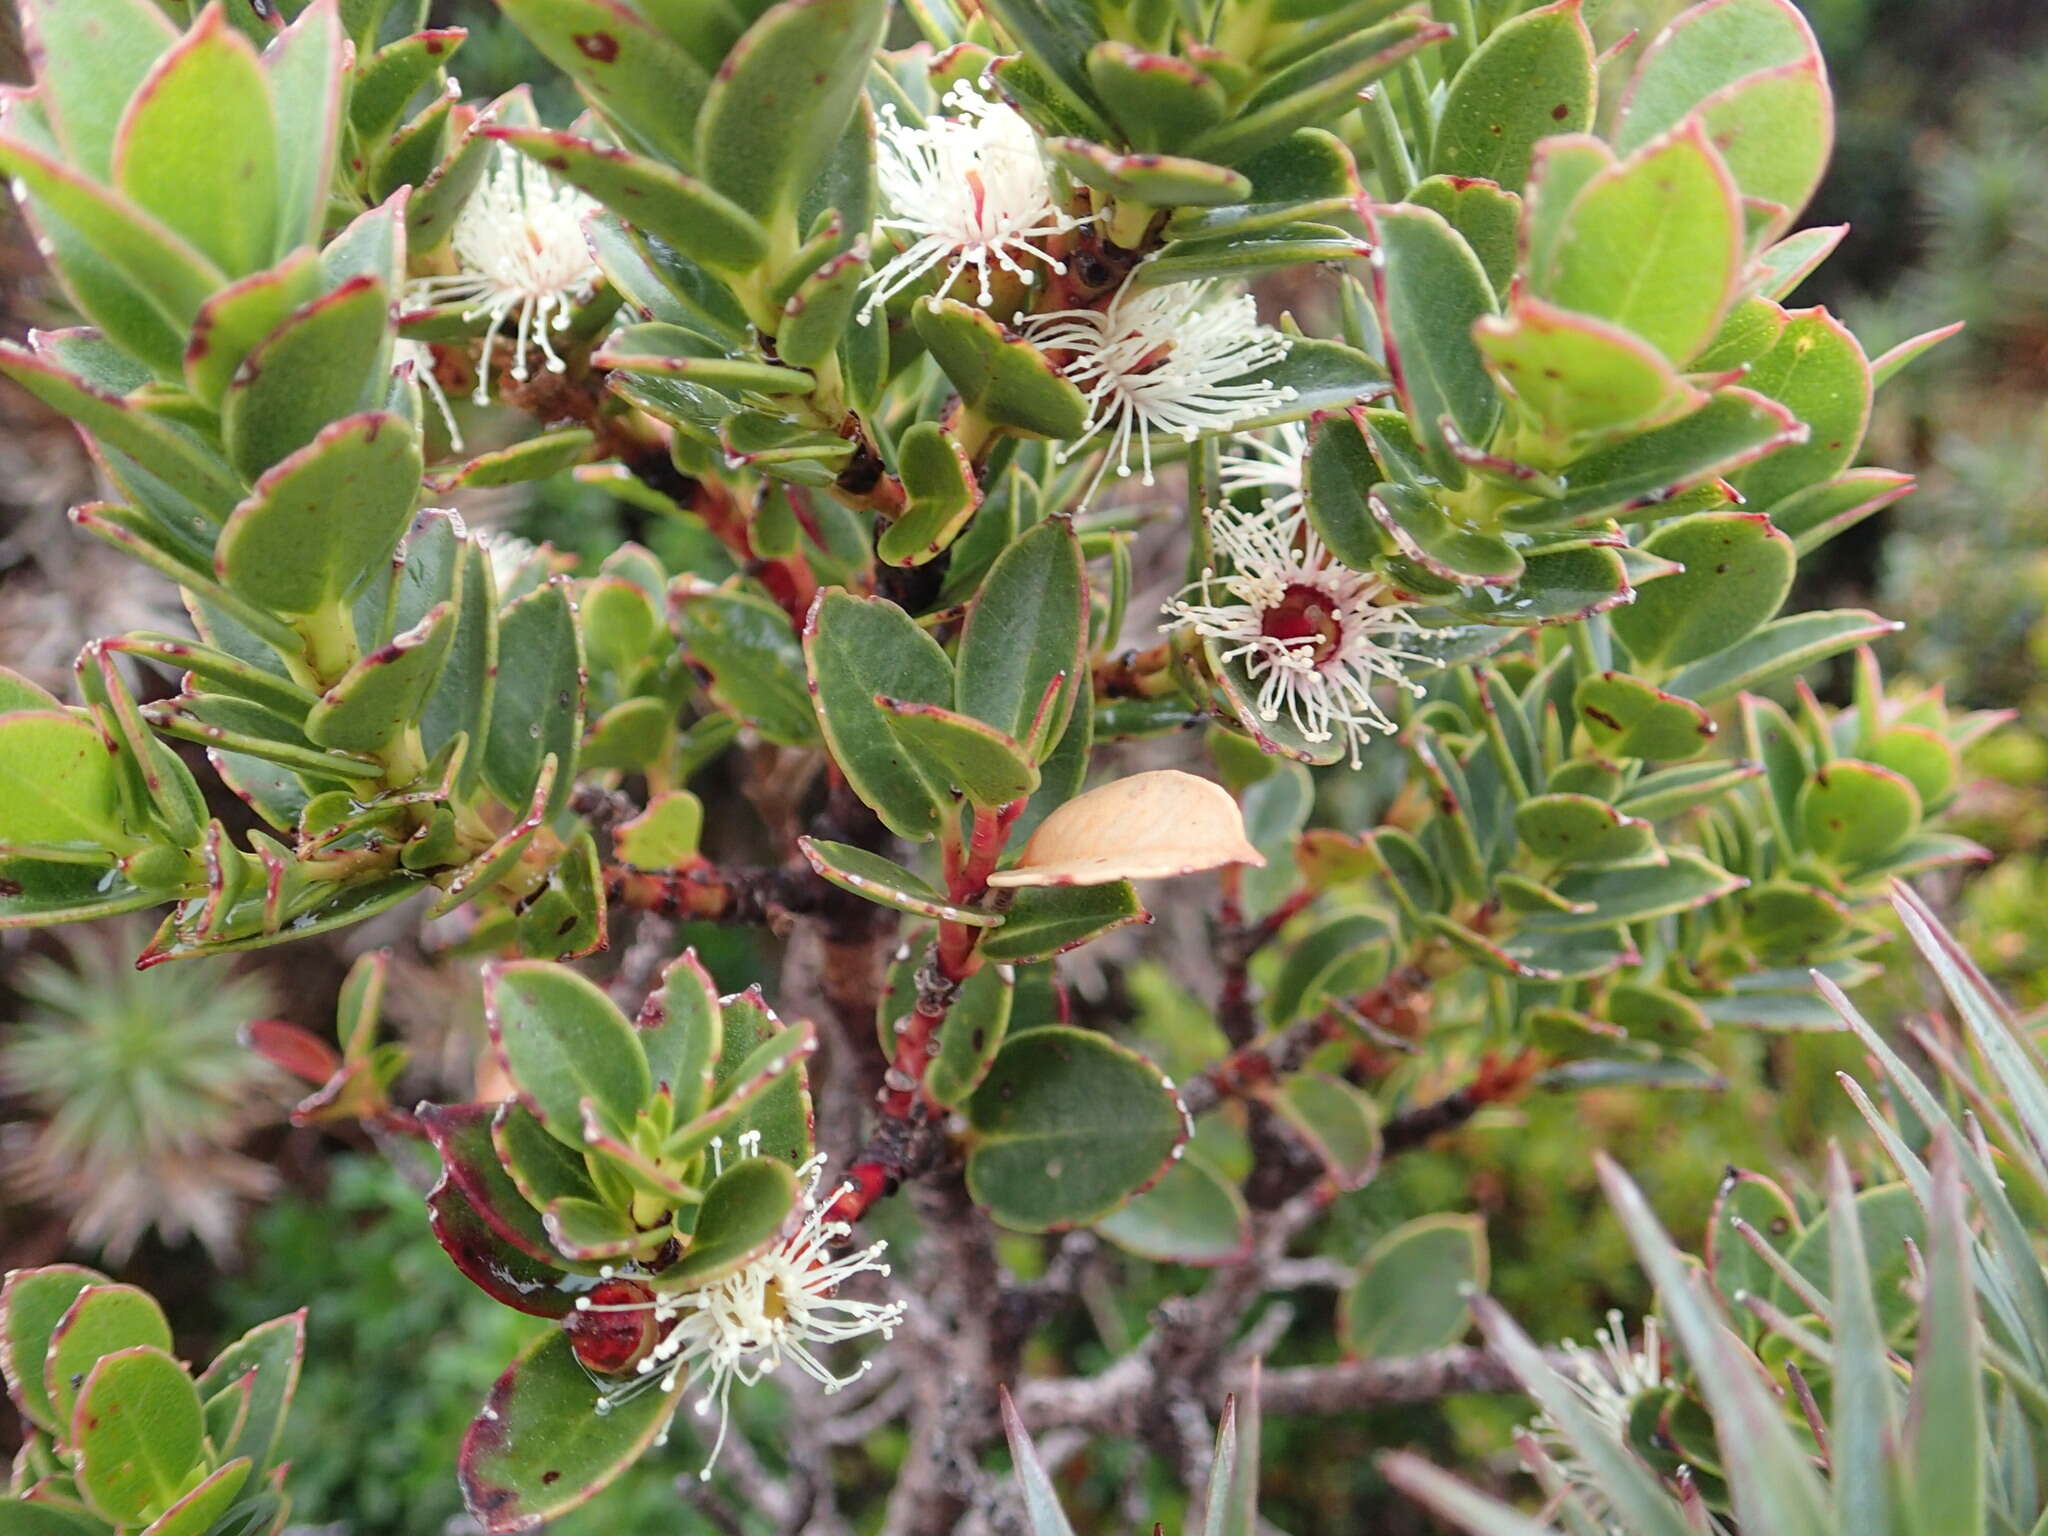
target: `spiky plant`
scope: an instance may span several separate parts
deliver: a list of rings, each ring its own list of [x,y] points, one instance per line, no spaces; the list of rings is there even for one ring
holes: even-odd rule
[[[1729,1528],[1791,1536],[1890,1536],[1894,1533],[2039,1531],[2048,1517],[2048,1494],[2035,1472],[2048,1437],[2048,1281],[2036,1246],[2048,1185],[2048,1067],[2036,1045],[1928,908],[1902,887],[1894,902],[1923,959],[1941,980],[1957,1020],[1906,1026],[1919,1070],[1825,978],[1818,983],[1884,1077],[1874,1094],[1845,1075],[1842,1081],[1875,1135],[1879,1176],[1858,1188],[1847,1154],[1832,1155],[1821,1197],[1802,1199],[1759,1175],[1731,1175],[1718,1204],[1703,1266],[1693,1264],[1664,1233],[1628,1175],[1603,1160],[1601,1180],[1651,1279],[1683,1362],[1633,1381],[1623,1411],[1603,1412],[1493,1303],[1476,1303],[1481,1328],[1542,1409],[1544,1434],[1523,1439],[1523,1453],[1545,1493],[1544,1524],[1480,1494],[1411,1455],[1387,1458],[1391,1480],[1474,1536],[1534,1536],[1541,1531],[1666,1536]]]
[[[271,991],[260,976],[215,963],[145,977],[126,963],[141,935],[130,923],[110,923],[76,931],[61,942],[62,958],[35,956],[17,967],[10,983],[20,1002],[0,1022],[0,1091],[21,1100],[27,1118],[6,1128],[4,1177],[13,1189],[64,1214],[73,1241],[118,1265],[150,1229],[173,1242],[195,1237],[218,1257],[233,1248],[238,1202],[266,1194],[276,1183],[273,1171],[234,1150],[250,1129],[277,1116],[281,1079],[274,1069],[239,1043],[240,1028],[272,1009]]]

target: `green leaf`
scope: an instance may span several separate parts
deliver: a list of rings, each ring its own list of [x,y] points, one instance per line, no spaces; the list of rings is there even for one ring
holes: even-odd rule
[[[184,358],[184,378],[194,394],[208,405],[218,408],[233,377],[249,353],[292,311],[316,295],[319,278],[316,254],[302,247],[268,270],[252,274],[212,295],[200,308]]]
[[[40,845],[87,850],[125,851],[137,841],[124,827],[117,770],[106,740],[85,718],[60,710],[25,710],[0,714],[0,846]]]
[[[422,468],[419,441],[396,416],[373,414],[343,418],[323,428],[314,439],[267,470],[230,518],[220,537],[215,566],[229,589],[261,606],[286,613],[309,614],[348,598],[372,573],[386,567],[411,520]],[[347,505],[350,516],[335,516],[337,505]]]
[[[127,1284],[92,1285],[80,1290],[51,1333],[45,1356],[39,1365],[43,1385],[61,1434],[68,1438],[75,1429],[73,1419],[79,1391],[94,1362],[107,1355],[129,1348],[146,1347],[167,1351],[172,1347],[171,1331],[160,1306],[147,1293]]]
[[[1402,554],[1441,579],[1460,585],[1509,586],[1524,574],[1523,556],[1510,543],[1492,534],[1474,531],[1454,521],[1427,492],[1409,485],[1388,482],[1373,486],[1368,498],[1369,509]]]
[[[1605,756],[1669,761],[1690,758],[1703,750],[1717,730],[1705,711],[1681,694],[1664,692],[1636,677],[1616,671],[1583,677],[1573,692],[1573,711],[1596,750]]]
[[[812,1154],[812,1106],[803,1063],[817,1049],[816,1033],[807,1021],[787,1027],[764,1005],[757,987],[720,1000],[724,1045],[716,1064],[714,1100],[720,1111],[739,1103],[745,1107],[727,1129],[729,1140],[752,1130],[761,1133],[760,1153],[798,1167]]]
[[[830,158],[856,108],[874,49],[880,43],[888,14],[887,0],[783,0],[764,12],[727,55],[708,91],[695,130],[697,160],[707,180],[730,200],[765,220],[787,219]]]
[[[1688,849],[1669,849],[1663,862],[1648,861],[1568,872],[1555,883],[1557,895],[1589,912],[1538,914],[1525,920],[1524,930],[1531,934],[1562,934],[1637,922],[1703,906],[1743,888],[1749,882]]]
[[[158,905],[179,893],[172,890],[139,886],[92,865],[27,859],[0,859],[0,931],[106,917]]]
[[[1021,1495],[1030,1536],[1075,1536],[1050,1477],[1039,1458],[1006,1387],[998,1385],[998,1394],[1004,1430]]]
[[[413,724],[441,673],[457,628],[457,604],[445,601],[382,647],[364,656],[334,685],[308,715],[305,727],[310,740],[339,750],[369,753],[381,752]]]
[[[622,0],[500,0],[500,9],[554,66],[575,80],[587,100],[624,133],[628,147],[642,153],[652,152],[688,170],[695,159],[695,126],[701,114],[713,66],[699,63]]]
[[[20,8],[23,39],[34,68],[36,85],[52,125],[68,156],[86,175],[103,182],[110,179],[117,130],[123,111],[158,59],[180,36],[158,7],[145,0],[118,0],[88,9],[70,0],[25,0]]]
[[[1804,16],[1787,0],[1723,0],[1717,4],[1691,8],[1655,37],[1641,57],[1626,96],[1616,139],[1618,148],[1627,153],[1674,126],[1716,92],[1751,75],[1817,57],[1818,49]]]
[[[1430,177],[1411,190],[1406,201],[1436,211],[1459,233],[1476,255],[1496,296],[1508,294],[1517,262],[1521,199],[1490,181],[1439,175]]]
[[[1225,92],[1215,80],[1188,61],[1165,54],[1147,52],[1123,42],[1111,41],[1098,44],[1086,56],[1086,69],[1099,99],[1108,105],[1131,143],[1143,151],[1169,147],[1221,121],[1227,112]]]
[[[1493,31],[1452,78],[1441,110],[1429,162],[1432,172],[1489,180],[1510,191],[1519,191],[1527,180],[1535,141],[1555,134],[1581,131],[1591,126],[1596,96],[1595,44],[1581,16],[1579,0],[1561,0],[1516,17]]]
[[[1042,759],[1059,740],[1085,673],[1088,585],[1079,542],[1068,519],[1054,516],[1028,530],[998,556],[969,607],[958,650],[956,700],[959,711],[987,723],[1018,741],[1033,758]]]
[[[978,947],[982,957],[992,962],[1030,964],[1048,960],[1127,924],[1150,921],[1128,880],[1101,885],[1028,888],[1018,889],[1015,901],[1003,916],[1002,926],[985,936]]]
[[[1231,119],[1181,146],[1186,154],[1230,165],[1280,140],[1299,128],[1326,125],[1354,106],[1359,92],[1419,49],[1450,35],[1452,29],[1418,15],[1403,15],[1344,34],[1330,44],[1264,78]]]
[[[666,1088],[672,1096],[678,1121],[692,1120],[708,1106],[716,1065],[723,1052],[722,1014],[716,988],[693,949],[687,949],[664,969],[659,986],[651,993],[635,1022],[656,1090]]]
[[[1683,363],[1713,339],[1732,296],[1742,254],[1743,224],[1737,189],[1702,126],[1694,122],[1594,176],[1572,202],[1546,265],[1528,271],[1532,293],[1559,306],[1615,323],[1659,349],[1675,363]]]
[[[0,140],[0,170],[19,180],[28,195],[26,202],[51,241],[53,254],[62,258],[69,284],[88,299],[93,317],[117,323],[117,334],[145,344],[152,360],[161,366],[207,296],[228,281],[224,273],[180,236],[98,182],[86,178],[57,158],[23,106],[17,105],[5,115],[10,137]]]
[[[518,960],[485,973],[485,1008],[491,1035],[509,1075],[552,1134],[571,1147],[584,1145],[582,1103],[591,1100],[614,1134],[630,1126],[652,1095],[652,1081],[638,1035],[600,988],[570,969],[544,962]]]
[[[687,1287],[709,1284],[740,1269],[775,1245],[799,1197],[799,1183],[791,1168],[773,1157],[746,1158],[727,1169],[707,1190],[688,1245],[680,1261],[663,1272],[665,1282]]]
[[[833,358],[841,340],[852,327],[868,265],[865,247],[857,245],[827,261],[803,280],[786,302],[776,338],[777,354],[786,362],[798,368],[816,368]]]
[[[173,1504],[191,1484],[190,1474],[205,1452],[202,1402],[193,1383],[164,1347],[142,1346],[118,1350],[99,1359],[90,1369],[79,1392],[70,1435],[76,1451],[73,1469],[81,1493],[105,1518],[122,1523],[147,1521]]]
[[[566,580],[558,577],[507,606],[497,619],[499,668],[492,693],[482,766],[483,781],[508,807],[525,807],[541,781],[543,764],[551,757],[557,762],[553,788],[541,815],[550,820],[567,801],[573,784],[574,757],[582,726],[585,670],[580,637]]]
[[[857,794],[899,835],[915,840],[927,840],[939,827],[945,787],[921,772],[919,762],[892,730],[876,698],[884,696],[911,703],[950,704],[954,688],[951,663],[937,643],[899,607],[882,598],[856,598],[836,589],[822,593],[808,615],[802,644],[820,727],[833,758]]]
[[[1114,200],[1149,206],[1221,205],[1244,201],[1252,192],[1249,179],[1223,166],[1199,159],[1156,153],[1120,154],[1083,138],[1055,137],[1044,141],[1045,155],[1074,179]]]
[[[966,1108],[972,1130],[965,1174],[970,1195],[1001,1225],[1020,1231],[1044,1231],[1099,1221],[1162,1175],[1185,1136],[1184,1111],[1151,1062],[1095,1033],[1053,1025],[1012,1036]]]
[[[1429,1352],[1459,1342],[1471,1325],[1465,1289],[1484,1290],[1488,1275],[1488,1251],[1483,1220],[1475,1215],[1440,1214],[1407,1222],[1381,1237],[1367,1253],[1355,1282],[1343,1294],[1340,1334],[1348,1356],[1382,1358]]]
[[[113,183],[118,190],[187,238],[232,277],[266,266],[277,246],[278,141],[269,80],[250,41],[226,26],[224,9],[209,7],[154,67],[124,111],[113,152]]]
[[[1658,526],[1640,546],[1645,552],[1682,564],[1684,571],[1646,584],[1632,605],[1616,610],[1609,621],[1637,663],[1660,672],[1722,653],[1752,635],[1775,615],[1791,586],[1797,559],[1790,540],[1757,513],[1700,513]]]
[[[1689,414],[1608,447],[1597,448],[1564,467],[1557,476],[1568,488],[1560,498],[1519,503],[1503,512],[1502,523],[1511,530],[1532,531],[1560,527],[1601,514],[1618,514],[1657,506],[1716,476],[1724,475],[1786,444],[1802,440],[1805,429],[1786,408],[1749,389],[1734,387],[1721,389]]]
[[[1807,203],[1822,180],[1834,139],[1834,113],[1824,65],[1817,53],[1797,63],[1747,76],[1704,99],[1696,110],[1746,200],[1779,208],[1763,227],[1780,234]]]
[[[1380,1117],[1372,1098],[1341,1079],[1318,1072],[1302,1071],[1290,1074],[1259,1097],[1303,1141],[1323,1165],[1339,1190],[1357,1190],[1369,1183],[1378,1170],[1381,1154]]]
[[[1874,468],[1860,468],[1796,492],[1775,504],[1769,512],[1774,525],[1793,539],[1795,551],[1803,557],[1836,536],[1910,494],[1916,484],[1910,475]]]
[[[1780,1255],[1788,1252],[1804,1227],[1794,1204],[1781,1186],[1769,1177],[1730,1166],[1717,1189],[1706,1238],[1705,1265],[1717,1291],[1728,1304],[1741,1294],[1767,1295],[1776,1282],[1774,1273],[1734,1227],[1740,1219]]]
[[[912,305],[913,327],[968,409],[1016,436],[1072,440],[1081,436],[1087,428],[1089,406],[1077,387],[1058,373],[1042,352],[1024,340],[1007,338],[999,325],[988,315],[956,300],[940,299]]]
[[[102,447],[128,456],[171,491],[191,502],[208,520],[219,520],[242,494],[241,485],[214,451],[183,430],[133,407],[127,401],[93,390],[80,379],[10,344],[0,344],[0,373],[90,433]]]
[[[1807,611],[1771,622],[1731,650],[1688,666],[1667,681],[1671,693],[1708,705],[1900,629],[1901,625],[1864,610]]]
[[[1540,859],[1556,863],[1606,863],[1638,857],[1653,845],[1653,835],[1648,822],[1630,815],[1602,799],[1580,793],[1551,793],[1526,799],[1515,811],[1515,827],[1522,844]]]
[[[1003,920],[996,915],[957,905],[919,876],[883,856],[853,846],[805,836],[798,839],[799,847],[815,872],[832,883],[882,905],[926,917],[981,927],[993,926]]]
[[[248,1457],[259,1471],[271,1464],[299,1380],[305,1344],[306,1313],[303,1309],[259,1324],[222,1349],[197,1380],[202,1396],[212,1396],[234,1383],[249,1381],[248,1411],[240,1416],[238,1431],[230,1442],[213,1447],[219,1457]]]
[[[1517,299],[1506,316],[1481,318],[1474,339],[1497,385],[1533,417],[1545,436],[1559,445],[1616,434],[1704,404],[1698,393],[1682,383],[1669,360],[1629,331],[1586,315],[1573,314],[1528,294]]]
[[[206,1536],[218,1528],[217,1524],[234,1504],[252,1470],[249,1462],[244,1459],[232,1461],[220,1467],[177,1501],[145,1529],[141,1536]]]
[[[1873,388],[1871,369],[1857,340],[1825,310],[1816,309],[1788,315],[1771,348],[1751,363],[1743,384],[1789,408],[1808,429],[1805,442],[1780,449],[1729,476],[1732,484],[1759,511],[1773,511],[1788,497],[1840,475],[1856,459],[1871,412]]]
[[[1102,36],[1101,24],[1087,0],[991,0],[987,14],[1019,45],[1025,62],[1052,75],[1046,87],[1065,99],[1060,104],[1082,115],[1085,125],[1100,127],[1107,125],[1095,115],[1102,109],[1087,69],[1087,56]]]
[[[951,1109],[964,1103],[985,1078],[1004,1041],[1012,1009],[1015,988],[1014,975],[1007,966],[984,965],[961,984],[940,1028],[935,1051],[924,1073],[925,1092],[936,1105]]]
[[[733,356],[724,341],[702,335],[681,326],[651,323],[626,327],[609,339],[592,357],[593,365],[648,378],[671,378],[734,395],[751,392],[768,395],[808,394],[816,385],[810,374],[745,356]]]
[[[591,1499],[631,1465],[663,1434],[680,1400],[679,1394],[649,1391],[623,1395],[599,1412],[599,1388],[577,1359],[564,1330],[550,1329],[525,1349],[493,1386],[482,1412],[466,1432],[458,1461],[458,1478],[468,1510],[492,1536],[531,1531]]]
[[[45,1381],[44,1364],[52,1337],[80,1294],[90,1287],[104,1287],[110,1283],[105,1276],[79,1265],[61,1264],[9,1271],[0,1287],[0,1370],[15,1405],[31,1424],[54,1436],[68,1432],[68,1415],[58,1413]]]
[[[803,650],[787,616],[771,602],[742,590],[711,587],[685,577],[671,592],[674,626],[688,656],[709,675],[709,689],[715,701],[771,741],[792,746],[812,745],[818,740],[818,718],[807,687]]]
[[[249,481],[341,426],[339,419],[380,404],[386,394],[392,336],[386,284],[368,275],[348,279],[327,294],[300,307],[250,353],[238,369],[222,403],[222,436],[231,464]],[[417,435],[396,417],[376,417],[401,435]]]
[[[697,854],[704,813],[701,801],[688,790],[665,791],[651,799],[645,811],[614,829],[614,847],[619,860],[635,868],[647,870],[666,870],[682,866]]]
[[[1856,760],[1836,760],[1818,769],[1801,791],[1797,803],[1797,823],[1809,848],[1829,862],[1849,867],[1872,863],[1894,850],[1921,825],[1921,800],[1910,780],[1892,770]]]
[[[1501,403],[1473,339],[1474,323],[1495,311],[1495,295],[1475,255],[1459,234],[1434,210],[1400,205],[1375,210],[1372,227],[1379,246],[1373,266],[1373,290],[1394,383],[1417,440],[1441,476],[1454,485],[1462,483],[1464,472],[1451,453],[1442,423],[1448,420],[1462,442],[1481,447],[1490,441]]]
[[[1302,129],[1242,162],[1238,168],[1252,185],[1247,202],[1228,206],[1175,208],[1164,229],[1170,241],[1197,241],[1212,237],[1249,234],[1275,226],[1304,220],[1345,226],[1351,233],[1363,233],[1354,209],[1361,192],[1354,158],[1338,137],[1322,129]]]
[[[949,548],[980,503],[980,492],[968,457],[936,422],[918,422],[900,438],[897,455],[898,470],[909,504],[903,513],[884,530],[875,547],[885,564],[913,566],[925,564]]]
[[[1829,1426],[1836,1516],[1839,1530],[1890,1530],[1891,1467],[1897,1444],[1897,1386],[1874,1296],[1866,1247],[1858,1222],[1854,1186],[1839,1149],[1831,1149],[1827,1181],[1827,1219],[1830,1230],[1829,1298],[1833,1308],[1835,1397]]]
[[[1156,1184],[1096,1224],[1095,1230],[1127,1251],[1156,1262],[1207,1267],[1239,1263],[1249,1254],[1252,1238],[1249,1210],[1240,1191],[1191,1150],[1172,1164]]]
[[[878,701],[888,725],[926,778],[952,785],[979,808],[995,809],[1030,795],[1039,786],[1039,770],[1019,742],[998,729],[939,706],[884,698]]]

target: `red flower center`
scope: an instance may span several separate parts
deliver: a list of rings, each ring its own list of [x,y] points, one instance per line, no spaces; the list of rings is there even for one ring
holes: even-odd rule
[[[1260,630],[1264,635],[1285,642],[1311,641],[1313,662],[1320,665],[1335,656],[1342,640],[1342,627],[1334,604],[1327,594],[1315,587],[1300,583],[1288,585],[1279,603],[1263,613]]]

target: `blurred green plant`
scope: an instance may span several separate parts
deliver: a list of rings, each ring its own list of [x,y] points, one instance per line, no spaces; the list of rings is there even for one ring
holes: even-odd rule
[[[251,1129],[280,1118],[285,1079],[242,1045],[241,1032],[274,1008],[273,992],[262,976],[221,961],[159,977],[144,977],[127,963],[143,934],[133,923],[117,922],[87,927],[52,940],[53,953],[28,956],[8,974],[20,1010],[0,1027],[0,1091],[19,1099],[24,1114],[0,1130],[8,1186],[64,1215],[74,1243],[119,1265],[152,1229],[170,1243],[196,1237],[219,1260],[234,1251],[242,1203],[267,1196],[277,1185],[273,1170],[235,1150]]]
[[[1649,1330],[1639,1352],[1617,1342],[1618,1372],[1576,1355],[1561,1372],[1497,1303],[1478,1303],[1480,1327],[1541,1407],[1540,1430],[1520,1445],[1546,1499],[1543,1525],[1405,1455],[1386,1461],[1395,1482],[1475,1536],[1527,1536],[1555,1530],[1677,1536],[1716,1519],[1788,1536],[2037,1530],[2048,1509],[2035,1458],[2048,1422],[2048,1277],[2036,1246],[2048,1200],[2048,1061],[1926,905],[1901,887],[1894,901],[1921,957],[1939,979],[1955,1016],[1909,1024],[1895,1046],[1823,978],[1818,983],[1882,1073],[1881,1094],[1843,1079],[1875,1142],[1832,1154],[1819,1196],[1759,1174],[1731,1172],[1722,1187],[1700,1267],[1674,1246],[1633,1180],[1604,1158],[1600,1176],[1621,1223],[1658,1292],[1662,1322],[1683,1360],[1666,1361]],[[1875,1175],[1858,1184],[1851,1161]]]
[[[505,1360],[544,1330],[491,1300],[454,1269],[419,1219],[419,1190],[394,1163],[376,1155],[342,1154],[327,1164],[328,1183],[317,1195],[293,1191],[271,1203],[250,1224],[248,1265],[220,1286],[219,1301],[229,1333],[295,1299],[312,1298],[297,1411],[280,1444],[295,1502],[312,1517],[341,1524],[355,1536],[414,1536],[439,1530],[462,1510],[454,1463],[465,1428]],[[671,1476],[653,1459],[618,1485],[602,1508],[569,1514],[549,1527],[563,1536],[594,1536],[611,1529],[654,1529],[676,1515]]]

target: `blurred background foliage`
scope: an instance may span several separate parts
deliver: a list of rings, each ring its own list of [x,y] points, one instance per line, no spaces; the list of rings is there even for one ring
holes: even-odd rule
[[[275,1091],[236,1043],[241,1025],[264,1013],[317,1023],[352,952],[394,939],[372,924],[334,954],[303,946],[240,973],[212,961],[133,977],[112,958],[123,937],[5,935],[0,965],[0,1269],[72,1256],[150,1280],[194,1355],[275,1313],[310,1303],[310,1341],[290,1452],[298,1507],[339,1536],[414,1536],[460,1528],[452,1467],[458,1438],[497,1367],[536,1325],[495,1305],[449,1266],[420,1217],[425,1171],[405,1148],[353,1147],[277,1124]],[[1957,705],[2015,710],[2016,722],[1975,748],[1959,831],[1997,850],[1997,864],[1932,892],[1968,947],[2025,1011],[2048,1005],[2048,395],[2048,7],[2035,0],[1803,0],[1831,62],[1841,114],[1836,161],[1808,222],[1853,224],[1839,255],[1797,298],[1840,312],[1872,353],[1954,318],[1968,328],[1910,369],[1881,401],[1867,456],[1918,474],[1919,493],[1834,542],[1802,572],[1810,605],[1871,605],[1906,622],[1884,657],[1888,671],[1942,684]],[[1695,1244],[1726,1165],[1812,1172],[1830,1136],[1855,1132],[1833,1074],[1857,1059],[1846,1037],[1725,1033],[1704,1043],[1727,1085],[1717,1093],[1594,1091],[1495,1109],[1334,1207],[1322,1247],[1341,1266],[1403,1220],[1449,1209],[1485,1218],[1493,1292],[1535,1337],[1587,1339],[1611,1306],[1639,1314],[1645,1285],[1596,1189],[1589,1154],[1603,1147],[1633,1172],[1681,1242]],[[0,394],[0,656],[55,682],[84,637],[144,621],[156,598],[127,571],[106,580],[95,544],[67,535],[60,513],[90,482],[68,431],[16,396]],[[1369,1528],[1383,1536],[1432,1528],[1379,1482],[1370,1454],[1395,1444],[1484,1475],[1527,1410],[1516,1398],[1470,1398],[1412,1410],[1266,1425],[1265,1515],[1296,1536]],[[721,574],[725,557],[675,524],[654,522],[594,486],[562,480],[464,508],[466,515],[573,554],[640,538],[677,568]],[[472,970],[412,956],[393,983],[391,1015],[411,1039],[420,1094],[467,1090],[481,1031]],[[1109,963],[1078,979],[1090,1020],[1124,1026],[1167,1060],[1212,1055],[1212,1027],[1173,979],[1172,946],[1202,943],[1166,918],[1167,961]],[[1068,1335],[1047,1335],[1072,1368],[1095,1369],[1175,1285],[1175,1272],[1121,1256]],[[471,29],[460,63],[465,94],[480,99],[549,72],[487,0],[440,0],[434,22]],[[1102,1530],[1179,1523],[1179,1492],[1122,1447],[1102,1446],[1079,1461]],[[669,1488],[687,1453],[650,1459],[560,1532],[667,1530],[688,1520]],[[59,318],[18,225],[0,246],[0,320],[12,334]],[[1275,1364],[1331,1356],[1337,1293],[1311,1285],[1292,1294],[1295,1320]],[[1587,0],[1604,35],[1659,26],[1677,0]],[[1858,999],[1871,1018],[1902,1017],[1922,994],[1903,961]],[[733,987],[752,977],[751,937],[687,932]],[[774,1393],[741,1404],[756,1446],[773,1447]],[[1340,811],[1374,794],[1336,769],[1324,786],[1324,808]],[[543,117],[572,115],[566,89],[541,87]]]

